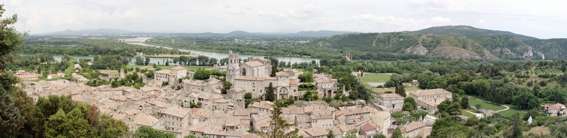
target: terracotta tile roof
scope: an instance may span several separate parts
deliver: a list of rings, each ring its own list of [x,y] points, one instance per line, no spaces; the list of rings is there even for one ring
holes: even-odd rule
[[[250,61],[243,63],[246,65],[252,67],[256,67],[266,65],[264,63],[259,61],[253,60],[254,61]]]
[[[556,104],[544,104],[544,109],[549,110],[561,110],[566,108],[566,106],[562,104],[558,103],[554,103]]]
[[[423,122],[415,121],[410,123],[409,123],[403,126],[402,127],[401,129],[403,133],[407,133],[418,129],[426,126],[427,125]]]
[[[304,133],[308,135],[309,137],[313,137],[324,136],[328,134],[329,132],[329,131],[323,128],[319,128],[313,127],[315,128],[303,129]]]
[[[368,122],[366,123],[360,127],[360,130],[363,132],[376,131],[377,129],[376,125],[375,125],[370,122]]]
[[[444,89],[429,89],[425,90],[419,90],[409,93],[416,96],[424,96],[437,95],[446,94],[450,94],[452,93]]]
[[[140,114],[136,114],[133,118],[133,122],[140,125],[150,126],[150,127],[157,123],[159,120],[152,116],[144,113],[138,113]]]
[[[166,109],[161,111],[161,113],[162,113],[175,116],[177,117],[181,117],[182,118],[186,116],[190,113],[190,110],[188,109],[183,108],[176,106],[172,106],[167,108]]]
[[[276,78],[274,77],[261,77],[245,76],[238,76],[234,78],[237,80],[276,80]]]
[[[266,101],[261,101],[259,102],[255,102],[248,107],[262,108],[265,109],[273,110],[273,108],[274,104],[272,102]]]
[[[389,98],[387,99],[394,98],[399,99],[403,99],[405,98],[397,94],[393,93],[388,93],[390,94],[381,94],[377,96],[380,98]]]

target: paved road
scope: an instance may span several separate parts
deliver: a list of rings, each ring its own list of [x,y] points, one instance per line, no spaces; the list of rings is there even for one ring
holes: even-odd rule
[[[501,105],[505,107],[505,109],[503,109],[495,111],[495,113],[497,113],[505,111],[510,109],[510,107],[506,105]]]

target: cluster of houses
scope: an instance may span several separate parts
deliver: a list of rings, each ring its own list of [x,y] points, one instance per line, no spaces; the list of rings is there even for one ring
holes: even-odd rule
[[[62,95],[71,96],[73,100],[85,102],[97,106],[100,111],[126,123],[132,132],[142,126],[148,126],[160,130],[173,133],[178,137],[193,135],[199,137],[262,137],[258,134],[270,132],[273,127],[272,117],[275,104],[267,101],[257,101],[252,103],[245,109],[243,95],[250,92],[255,99],[261,99],[266,92],[266,87],[273,86],[277,99],[300,99],[303,94],[297,87],[301,84],[297,76],[302,73],[296,70],[286,69],[272,74],[272,66],[269,60],[258,58],[250,58],[242,61],[239,56],[231,52],[228,60],[226,80],[232,83],[232,87],[227,94],[221,94],[224,81],[212,77],[206,80],[191,80],[193,73],[181,66],[155,71],[153,79],[144,79],[145,83],[154,85],[146,85],[139,89],[127,87],[119,87],[115,88],[108,86],[91,87],[77,81],[59,80],[23,81],[24,90],[36,101],[39,97],[51,95]],[[397,126],[392,123],[391,113],[402,110],[404,97],[396,94],[380,94],[376,101],[369,104],[357,104],[340,107],[333,107],[322,101],[308,102],[299,102],[281,109],[281,117],[290,125],[289,131],[297,130],[299,135],[307,138],[326,137],[330,134],[340,137],[353,133],[360,137],[372,137],[378,134],[389,135],[393,132],[395,128],[400,128],[406,137],[426,137],[430,132],[435,118],[430,116],[423,120]],[[436,111],[436,107],[443,101],[452,99],[451,92],[441,89],[411,91],[408,96],[415,99],[419,107],[432,113]],[[324,74],[314,74],[314,86],[319,97],[332,97],[338,94],[348,95],[349,93],[338,91],[337,80],[330,75]],[[106,70],[100,70],[103,79],[112,79],[125,76],[124,71]],[[23,73],[19,73],[17,77],[25,77],[34,78],[35,76]],[[170,85],[180,86],[175,88],[162,86],[166,83]],[[558,114],[564,114],[565,105]],[[555,105],[548,108],[555,109]]]

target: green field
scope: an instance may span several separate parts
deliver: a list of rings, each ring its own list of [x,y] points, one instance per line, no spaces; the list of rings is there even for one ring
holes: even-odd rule
[[[502,115],[502,116],[510,118],[517,114],[520,114],[518,115],[522,116],[527,113],[527,112],[523,110],[519,110],[514,107],[513,107],[509,105],[510,107],[510,109],[499,113],[498,114]]]
[[[392,73],[364,73],[364,77],[361,78],[362,82],[366,84],[366,83],[371,82],[381,82],[383,83],[391,79]]]
[[[483,100],[476,97],[469,96],[469,105],[471,106],[475,106],[479,105],[481,109],[486,109],[495,111],[505,109],[505,107],[492,103],[493,102]]]

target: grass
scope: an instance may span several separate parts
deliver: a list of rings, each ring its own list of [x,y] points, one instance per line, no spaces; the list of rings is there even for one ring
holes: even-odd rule
[[[469,105],[474,106],[475,106],[479,105],[481,109],[486,109],[495,111],[503,109],[505,109],[505,107],[492,103],[493,102],[483,100],[476,97],[469,96]]]
[[[510,108],[511,109],[498,113],[499,114],[505,117],[510,118],[517,114],[519,114],[521,116],[525,115],[527,112],[523,110],[519,110],[514,107],[510,105],[509,104]]]
[[[391,79],[392,73],[364,73],[364,77],[361,79],[363,83],[374,82],[381,82],[383,83]]]

